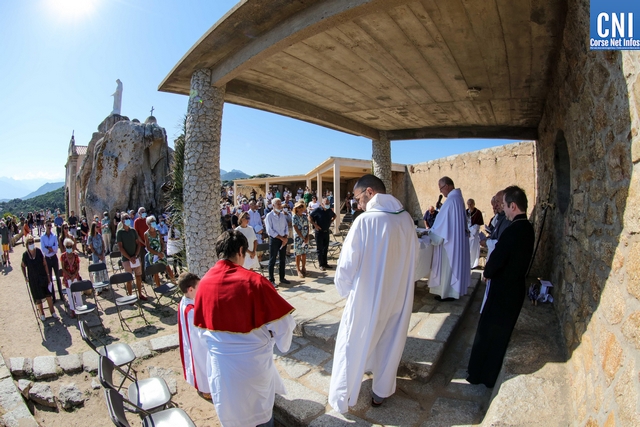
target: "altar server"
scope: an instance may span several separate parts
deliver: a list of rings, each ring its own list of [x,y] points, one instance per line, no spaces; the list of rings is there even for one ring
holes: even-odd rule
[[[194,313],[194,301],[198,285],[200,280],[198,276],[192,273],[185,272],[180,275],[178,279],[178,285],[183,294],[179,307],[178,316],[178,326],[180,342],[180,353],[183,369],[184,377],[186,381],[197,389],[199,394],[204,398],[210,400],[211,398],[210,389],[207,376],[207,349],[198,335],[198,329],[193,325]]]
[[[397,371],[406,340],[413,302],[415,261],[419,244],[412,218],[394,196],[386,194],[384,183],[374,175],[366,175],[359,179],[354,188],[354,198],[365,211],[356,218],[343,244],[334,279],[339,295],[347,299],[337,335],[329,394],[329,404],[337,411],[344,413],[357,402],[363,376],[367,370],[373,373],[372,406],[379,406],[385,398],[395,393]]]
[[[289,350],[295,323],[290,313],[295,309],[282,298],[266,278],[243,267],[248,247],[247,239],[238,230],[228,230],[221,234],[216,243],[216,254],[220,260],[203,276],[196,294],[194,323],[208,350],[208,378],[213,400],[218,417],[223,427],[239,427],[273,425],[272,411],[276,393],[285,395],[284,385],[273,362],[273,344],[277,345],[283,353]]]
[[[430,242],[435,246],[433,256],[431,273],[428,284],[432,294],[436,294],[436,300],[453,300],[465,295],[470,283],[470,257],[469,238],[464,200],[461,191],[456,189],[452,179],[446,176],[439,180],[438,184],[440,192],[447,198],[437,216],[433,226],[429,231]]]

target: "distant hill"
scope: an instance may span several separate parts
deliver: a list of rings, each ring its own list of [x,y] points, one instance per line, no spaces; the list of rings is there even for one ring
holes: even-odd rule
[[[221,176],[225,175],[227,172],[227,171],[221,169],[220,172]]]
[[[232,180],[248,178],[250,177],[249,175],[239,170],[234,169],[229,172],[227,172],[223,174],[221,174],[221,180],[224,181],[232,181]]]
[[[31,198],[48,193],[57,189],[64,186],[65,182],[58,182],[54,183],[47,183],[43,185],[35,191],[30,193],[20,199],[24,200],[31,199]]]
[[[4,177],[0,177],[0,198],[8,200],[19,197],[31,191],[35,188],[38,186],[30,186],[26,181],[16,180],[12,178]]]
[[[27,200],[15,199],[6,202],[0,203],[0,215],[4,216],[7,213],[11,213],[17,215],[22,211],[26,215],[27,212],[32,212],[38,210],[44,210],[51,209],[52,211],[56,209],[65,210],[64,195],[64,187],[60,187],[60,188],[42,195],[36,196]]]

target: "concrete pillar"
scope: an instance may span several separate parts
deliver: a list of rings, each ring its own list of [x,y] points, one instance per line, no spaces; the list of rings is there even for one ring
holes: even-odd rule
[[[341,202],[340,183],[340,164],[335,161],[333,171],[333,185],[334,207],[334,211],[336,215],[336,219],[334,223],[334,232],[336,236],[339,231],[340,219],[340,206]]]
[[[318,198],[318,203],[320,203],[323,195],[322,192],[322,177],[320,173],[317,173],[317,184],[316,195]]]
[[[238,190],[237,185],[234,180],[233,191],[234,196],[233,198],[233,202],[232,200],[234,207],[236,204],[237,198],[238,192],[237,194]]]
[[[306,187],[308,187],[311,191],[312,185],[312,181],[310,177],[306,179]]]
[[[385,131],[380,131],[380,138],[377,140],[372,140],[372,155],[374,175],[382,180],[385,185],[387,194],[392,194],[392,180],[391,157],[391,149],[390,142]]]
[[[220,171],[220,152],[221,130],[225,88],[211,87],[211,69],[201,69],[194,72],[191,78],[191,94],[189,99],[186,126],[183,192],[184,202],[184,225],[186,254],[189,271],[201,277],[213,266],[217,259],[215,253],[215,242],[221,232],[219,202],[221,192]]]
[[[267,196],[267,192],[268,193],[270,188],[269,185],[270,187],[269,181],[266,181],[265,184],[265,200]],[[265,206],[266,208],[266,203]],[[275,195],[274,196],[275,198]]]

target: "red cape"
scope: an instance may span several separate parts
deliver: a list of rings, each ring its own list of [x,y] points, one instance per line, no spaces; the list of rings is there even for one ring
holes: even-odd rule
[[[266,278],[259,274],[248,270],[227,260],[220,260],[209,270],[201,280],[196,293],[194,315],[194,326],[217,332],[247,333],[268,323],[279,319],[292,312],[294,308],[279,295],[273,285]]]

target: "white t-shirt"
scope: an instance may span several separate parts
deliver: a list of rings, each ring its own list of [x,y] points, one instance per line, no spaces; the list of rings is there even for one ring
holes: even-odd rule
[[[248,250],[253,250],[254,243],[257,239],[254,229],[250,226],[244,227],[238,226],[235,230],[239,231],[247,238],[248,244]],[[244,262],[243,267],[247,269],[255,268],[259,268],[258,259],[256,255],[252,260],[248,253]]]

